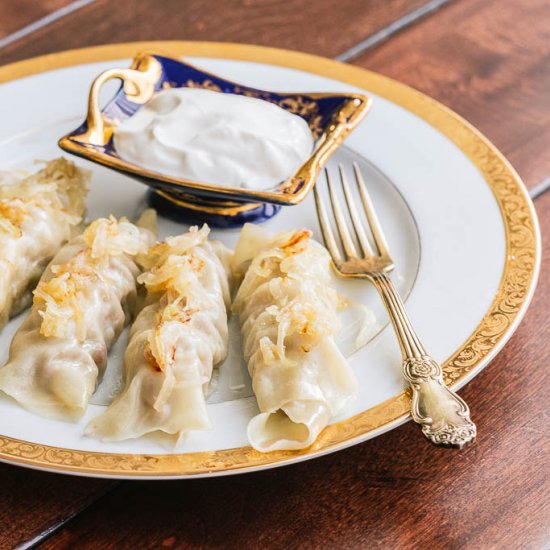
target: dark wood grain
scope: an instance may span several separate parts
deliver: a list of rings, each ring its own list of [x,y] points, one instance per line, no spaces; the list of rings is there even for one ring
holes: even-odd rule
[[[87,508],[48,540],[46,548],[204,547],[215,548],[409,548],[460,549],[521,548],[540,549],[550,547],[550,474],[548,400],[550,393],[550,327],[547,313],[550,307],[550,194],[537,200],[545,238],[543,274],[535,300],[523,324],[501,354],[461,393],[472,406],[480,434],[476,445],[459,452],[430,448],[411,424],[374,440],[330,456],[278,470],[227,478],[174,482],[127,482],[116,486],[110,482],[59,476],[0,465],[0,548],[9,548],[63,522]],[[481,128],[511,159],[530,186],[550,174],[548,91],[550,87],[549,1],[460,0],[358,59],[357,63],[404,81],[442,100]],[[400,0],[227,1],[222,4],[213,0],[165,1],[100,0],[0,51],[0,63],[58,50],[108,42],[154,39],[192,39],[252,42],[334,56],[423,2]],[[2,16],[16,3],[3,1]]]
[[[51,474],[0,464],[0,549],[7,549],[35,538],[80,511],[101,496],[115,484],[111,481],[77,478]]]
[[[398,79],[440,100],[464,116],[489,137],[509,158],[529,187],[550,175],[550,0],[531,0],[527,2],[512,0],[462,0],[449,5],[435,16],[421,21],[413,27],[396,36],[389,42],[356,59],[354,63]]]
[[[47,541],[45,549],[142,547],[146,548],[376,548],[493,549],[511,548],[542,549],[550,546],[550,464],[548,400],[550,393],[550,325],[547,318],[550,305],[550,278],[544,276],[541,281],[535,300],[520,328],[501,354],[470,384],[460,391],[472,407],[479,432],[477,443],[461,451],[431,448],[415,426],[408,424],[381,437],[333,455],[281,469],[227,478],[173,482],[130,482],[121,485]],[[550,235],[550,194],[538,202],[544,234]],[[550,239],[545,240],[543,274],[550,268]]]
[[[99,0],[67,17],[0,51],[0,64],[28,57],[61,50],[105,43],[142,40],[204,40],[245,42],[307,51],[331,57],[335,56],[404,14],[423,4],[425,0],[248,0],[227,0],[221,3],[217,0],[165,0],[161,2],[157,0],[123,1]]]
[[[71,3],[72,0],[19,0],[15,1],[3,1],[0,8],[0,39],[47,15]]]

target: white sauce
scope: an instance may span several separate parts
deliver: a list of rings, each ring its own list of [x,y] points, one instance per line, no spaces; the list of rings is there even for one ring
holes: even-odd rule
[[[160,173],[205,183],[255,189],[269,188],[290,177],[310,155],[313,147],[313,137],[305,120],[275,105],[260,99],[193,88],[176,88],[161,92],[139,111],[116,128],[114,138],[115,149],[122,159]]]

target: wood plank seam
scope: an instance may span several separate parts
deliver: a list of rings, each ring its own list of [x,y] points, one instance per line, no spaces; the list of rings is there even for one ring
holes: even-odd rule
[[[48,538],[64,527],[69,522],[87,510],[92,506],[115,490],[122,483],[119,481],[113,483],[107,490],[86,502],[79,509],[74,511],[62,519],[52,524],[32,538],[17,545],[13,550],[30,550],[39,546]]]
[[[434,14],[440,9],[454,0],[430,0],[423,5],[399,18],[393,22],[368,36],[362,41],[335,57],[336,61],[348,62],[356,58],[402,31],[426,17]]]
[[[38,30],[49,25],[54,22],[65,17],[70,14],[94,2],[96,0],[75,0],[75,1],[43,17],[0,39],[0,49],[1,49],[14,42],[29,35]]]
[[[530,196],[533,201],[537,199],[550,190],[550,176],[548,176],[532,188],[529,193]]]

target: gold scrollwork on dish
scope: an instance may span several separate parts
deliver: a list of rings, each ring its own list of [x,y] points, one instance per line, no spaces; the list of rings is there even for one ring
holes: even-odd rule
[[[249,97],[258,98],[277,105],[291,113],[298,115],[306,120],[314,138],[317,139],[322,135],[323,129],[321,125],[322,119],[317,101],[305,96],[287,97],[277,100],[273,98],[271,94],[235,85],[232,93],[243,95]],[[199,81],[188,79],[185,84],[185,87],[206,89],[221,92],[221,87],[209,79]],[[166,87],[174,87],[169,82]]]
[[[500,208],[506,233],[505,264],[500,284],[490,308],[473,333],[442,366],[445,383],[454,385],[478,370],[486,357],[495,351],[523,312],[533,291],[540,261],[540,239],[534,210],[519,177],[496,148],[460,117],[430,98],[386,77],[305,54],[285,52],[245,45],[211,44],[184,42],[159,43],[155,46],[174,55],[207,56],[270,63],[341,80],[390,100],[422,118],[454,142],[478,169],[491,189]],[[291,462],[302,456],[313,456],[359,441],[387,430],[408,418],[411,405],[410,392],[404,392],[348,419],[329,425],[309,449],[298,451],[282,451],[262,454],[249,447],[202,452],[156,455],[102,453],[56,448],[0,435],[0,459],[39,467],[95,475],[162,476],[223,472]],[[120,59],[144,48],[143,44],[135,43],[64,52],[48,59],[48,69],[102,60]],[[13,70],[11,64],[0,69],[0,82],[42,72],[44,64],[40,58],[19,63]],[[442,440],[452,438],[441,425],[437,436]]]
[[[303,96],[297,96],[299,97],[285,98],[277,102],[279,106],[306,119],[313,135],[316,139],[320,137],[323,132],[321,124],[322,118],[319,112],[319,107],[317,103]]]
[[[218,85],[214,83],[211,79],[206,79],[200,82],[195,81],[188,79],[185,84],[185,87],[194,88],[199,88],[218,92],[222,92],[222,88]]]

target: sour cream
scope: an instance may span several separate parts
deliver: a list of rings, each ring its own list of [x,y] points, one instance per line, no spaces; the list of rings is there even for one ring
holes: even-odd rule
[[[266,189],[290,177],[310,155],[313,147],[312,133],[304,119],[261,99],[194,88],[176,88],[160,92],[144,107],[117,127],[114,134],[114,147],[121,158],[159,173],[206,183],[255,189]]]

